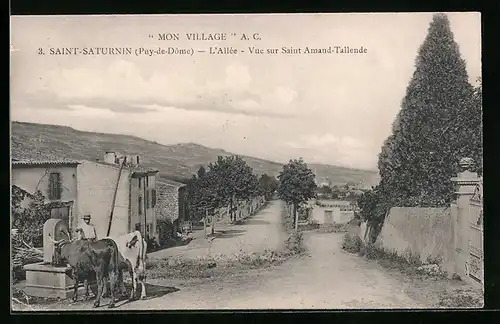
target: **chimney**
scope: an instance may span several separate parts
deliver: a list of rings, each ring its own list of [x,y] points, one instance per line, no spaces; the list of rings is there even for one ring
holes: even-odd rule
[[[127,161],[129,161],[129,163],[133,165],[137,165],[140,164],[140,160],[139,155],[131,155],[127,157]]]
[[[115,152],[111,151],[106,151],[104,155],[104,162],[110,164],[116,164],[116,159],[117,157]]]

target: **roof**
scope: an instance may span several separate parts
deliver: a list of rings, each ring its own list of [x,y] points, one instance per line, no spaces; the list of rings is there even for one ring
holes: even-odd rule
[[[12,159],[12,167],[33,167],[56,166],[67,166],[76,167],[81,162],[74,160],[42,160],[30,159],[24,160]]]
[[[133,173],[140,174],[150,174],[159,172],[159,170],[154,168],[150,168],[140,164],[125,164],[123,168],[125,170],[127,170]],[[96,163],[109,166],[114,167],[118,169],[120,168],[120,164],[116,164],[106,163],[102,161],[93,161]]]
[[[343,206],[347,206],[352,204],[351,201],[343,200],[327,200],[319,199],[318,202],[323,205],[328,206],[338,206],[342,205]]]
[[[160,185],[166,185],[171,186],[178,187],[178,188],[186,186],[186,184],[179,182],[167,179],[161,178],[161,180],[157,180],[157,184]]]

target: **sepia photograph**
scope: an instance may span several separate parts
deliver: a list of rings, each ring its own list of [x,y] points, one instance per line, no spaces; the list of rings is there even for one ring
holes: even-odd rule
[[[477,12],[234,14],[11,16],[10,54],[11,312],[53,311],[208,310],[476,309],[484,307],[482,83],[481,78],[481,14]]]

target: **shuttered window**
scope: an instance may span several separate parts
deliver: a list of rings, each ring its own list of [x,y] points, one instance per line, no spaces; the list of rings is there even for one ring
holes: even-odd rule
[[[151,208],[150,192],[151,191],[147,190],[145,192],[146,197],[145,195],[146,203],[146,208],[149,208],[147,209]]]
[[[49,191],[48,198],[51,200],[57,200],[61,199],[61,190],[60,173],[50,173],[49,178]]]
[[[151,193],[152,199],[152,207],[154,208],[156,205],[156,198],[157,200],[156,193],[156,189],[152,189]]]
[[[138,198],[138,211],[139,215],[142,215],[143,213],[143,205],[142,198],[140,195]]]

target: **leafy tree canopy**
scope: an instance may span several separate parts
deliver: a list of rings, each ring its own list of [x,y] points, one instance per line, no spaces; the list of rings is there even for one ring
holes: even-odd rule
[[[284,165],[282,170],[278,176],[279,182],[278,192],[280,199],[288,203],[291,203],[297,206],[302,203],[316,196],[315,192],[317,187],[314,174],[301,157],[300,159],[291,160],[286,164]]]

